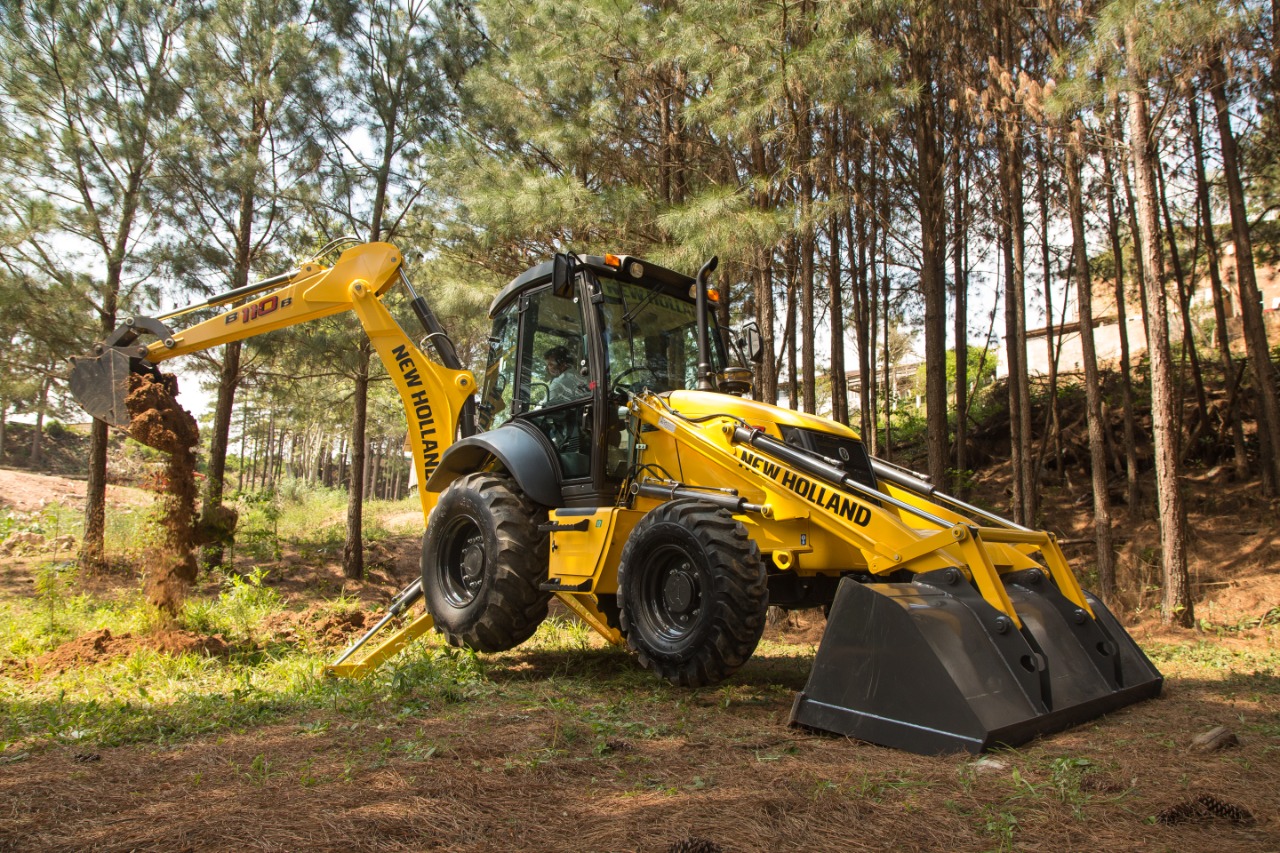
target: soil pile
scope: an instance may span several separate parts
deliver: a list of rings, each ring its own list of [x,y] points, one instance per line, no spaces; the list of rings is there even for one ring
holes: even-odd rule
[[[187,653],[194,653],[212,657],[228,655],[230,648],[220,635],[204,636],[180,629],[166,630],[139,637],[127,633],[116,636],[106,629],[98,629],[68,642],[38,657],[31,664],[31,669],[43,672],[60,672],[74,667],[91,665],[126,656],[141,648],[175,656]]]
[[[321,605],[314,605],[305,611],[299,612],[282,611],[272,614],[264,623],[264,631],[274,639],[290,642],[302,640],[328,647],[345,646],[374,626],[377,620],[375,615],[363,610],[337,610]]]
[[[177,380],[170,375],[131,374],[126,404],[131,419],[129,434],[138,441],[169,454],[165,472],[168,490],[163,499],[161,523],[164,531],[161,546],[146,557],[146,590],[148,601],[172,617],[180,611],[187,591],[197,575],[195,515],[196,485],[194,448],[198,441],[198,428],[194,417],[176,402]]]

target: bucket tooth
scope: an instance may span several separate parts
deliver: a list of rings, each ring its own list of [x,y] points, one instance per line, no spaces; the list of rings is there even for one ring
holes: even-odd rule
[[[1094,618],[1066,600],[1046,575],[1033,569],[1005,577],[1005,586],[1024,627],[1019,630],[952,569],[918,575],[909,583],[862,584],[847,578],[839,586],[807,686],[795,699],[791,723],[927,755],[961,751],[977,753],[998,745],[1019,746],[1037,736],[1071,727],[1159,693],[1163,678],[1101,602],[1089,596]]]

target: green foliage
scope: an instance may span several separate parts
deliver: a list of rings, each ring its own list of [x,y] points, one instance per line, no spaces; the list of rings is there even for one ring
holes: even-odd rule
[[[69,534],[78,536],[82,522],[82,515],[77,507],[70,507],[60,502],[49,503],[41,509],[28,512],[22,512],[5,508],[0,510],[0,542],[16,533],[33,533],[52,539]]]
[[[268,572],[260,568],[254,568],[246,576],[230,572],[223,581],[223,588],[216,600],[192,602],[186,607],[182,616],[183,622],[192,630],[207,634],[220,633],[237,640],[250,641],[254,639],[255,629],[267,616],[282,609],[282,601],[277,591],[262,584]]]
[[[995,380],[996,362],[994,354],[979,347],[968,344],[966,366],[966,391],[975,393],[992,384]],[[947,392],[954,398],[956,392],[957,360],[955,349],[948,349],[946,355]],[[927,367],[922,363],[917,370],[915,382],[915,393],[924,397]]]
[[[51,650],[63,642],[94,629],[106,627],[118,634],[146,630],[154,616],[139,595],[118,601],[98,599],[76,590],[75,570],[66,564],[44,563],[35,567],[36,596],[30,603],[13,600],[0,601],[0,659],[26,659]]]
[[[897,408],[893,415],[890,432],[894,446],[913,445],[921,443],[925,440],[928,424],[926,415],[920,410],[913,407]],[[881,441],[883,442],[885,435],[885,428],[882,421],[880,425]]]

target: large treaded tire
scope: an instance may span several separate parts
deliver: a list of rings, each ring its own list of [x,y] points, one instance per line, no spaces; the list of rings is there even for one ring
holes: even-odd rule
[[[480,652],[500,652],[516,647],[530,637],[547,615],[551,593],[538,589],[547,576],[547,537],[536,529],[546,514],[529,501],[509,477],[488,473],[474,473],[456,480],[444,491],[430,517],[424,538],[421,566],[425,602],[437,626],[451,645],[468,647]]]
[[[751,657],[763,633],[768,602],[767,572],[756,544],[750,540],[743,525],[726,510],[695,501],[671,501],[652,510],[636,526],[623,549],[619,569],[619,599],[622,628],[630,648],[636,652],[642,665],[674,684],[695,687],[714,684],[728,677]]]

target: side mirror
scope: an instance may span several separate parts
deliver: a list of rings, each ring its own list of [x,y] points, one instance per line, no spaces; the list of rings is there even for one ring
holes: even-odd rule
[[[763,363],[764,353],[764,339],[757,322],[753,320],[742,326],[739,344],[743,348],[748,359],[752,362],[758,364]]]
[[[572,298],[574,294],[575,264],[573,257],[564,253],[557,253],[553,260],[553,294],[558,297],[565,298]]]

